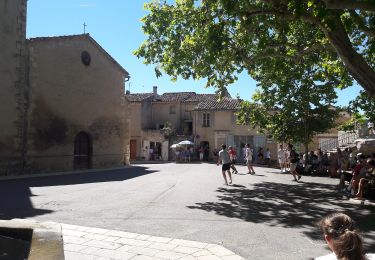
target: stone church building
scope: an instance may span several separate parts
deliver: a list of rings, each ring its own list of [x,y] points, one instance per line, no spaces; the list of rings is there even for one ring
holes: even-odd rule
[[[77,169],[110,167],[123,165],[129,163],[129,105],[124,93],[124,85],[130,74],[123,68],[88,34],[26,39],[26,22],[27,0],[0,0],[0,7],[0,157],[0,175],[32,173],[55,171],[64,171]]]

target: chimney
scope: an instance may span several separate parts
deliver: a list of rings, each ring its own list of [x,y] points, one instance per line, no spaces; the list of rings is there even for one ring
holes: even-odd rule
[[[153,86],[153,93],[154,97],[157,97],[158,96],[157,91],[157,86]]]

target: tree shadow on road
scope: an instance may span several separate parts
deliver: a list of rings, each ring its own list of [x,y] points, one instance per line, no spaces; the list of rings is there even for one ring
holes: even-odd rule
[[[23,218],[52,213],[53,210],[34,208],[30,199],[33,195],[30,188],[33,187],[61,186],[91,183],[110,182],[123,181],[156,172],[144,167],[133,167],[129,168],[92,172],[65,174],[54,176],[49,176],[26,178],[21,179],[3,180],[0,181],[0,219],[4,219]]]
[[[254,183],[247,187],[240,185],[234,185],[230,187],[221,187],[216,190],[217,194],[217,201],[198,203],[193,206],[187,206],[191,209],[200,209],[230,218],[235,218],[254,223],[260,223],[272,226],[280,226],[288,228],[300,228],[311,239],[321,239],[322,235],[320,230],[317,227],[317,222],[324,216],[335,211],[340,211],[345,212],[354,218],[359,225],[360,230],[367,233],[366,235],[367,245],[372,245],[372,251],[375,251],[375,223],[374,208],[367,206],[362,206],[351,204],[342,199],[341,195],[335,190],[334,185],[309,182],[301,184],[287,184],[271,182]]]

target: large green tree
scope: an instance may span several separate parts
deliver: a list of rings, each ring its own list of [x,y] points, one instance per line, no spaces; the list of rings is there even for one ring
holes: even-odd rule
[[[338,114],[339,110],[333,106],[337,98],[335,87],[337,83],[337,78],[341,78],[340,73],[332,72],[324,68],[314,66],[316,60],[320,59],[321,54],[318,52],[303,56],[301,63],[289,62],[270,62],[264,65],[258,67],[258,72],[252,76],[259,82],[256,92],[253,96],[253,102],[246,101],[242,102],[240,111],[238,117],[240,123],[249,123],[253,127],[259,127],[261,132],[272,135],[274,139],[280,142],[299,142],[304,144],[306,154],[308,150],[308,146],[314,135],[325,132],[335,126],[335,120]],[[308,33],[301,33],[296,41],[303,41],[304,37],[308,37]]]
[[[375,123],[375,98],[373,97],[374,98],[369,97],[365,91],[361,91],[357,98],[354,100],[350,102],[349,107],[350,111],[354,111],[358,113],[363,113],[364,116],[371,122]]]
[[[301,58],[312,53],[320,53],[319,59],[315,61],[315,66],[324,68],[339,75],[337,86],[344,87],[351,85],[354,78],[372,97],[375,93],[375,5],[374,0],[240,0],[177,0],[172,4],[162,1],[153,1],[145,5],[150,14],[143,18],[143,30],[148,37],[135,53],[139,57],[143,57],[146,64],[155,64],[157,74],[164,72],[175,78],[181,76],[186,79],[191,77],[195,79],[206,78],[208,86],[223,88],[236,80],[239,73],[246,71],[251,75],[258,73],[259,66],[274,62],[303,62]],[[295,41],[301,33],[310,33],[302,44]],[[283,73],[288,77],[287,73],[279,70],[276,73]]]

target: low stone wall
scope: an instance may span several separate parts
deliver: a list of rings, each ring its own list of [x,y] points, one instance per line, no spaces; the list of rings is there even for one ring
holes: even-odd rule
[[[0,237],[3,241],[0,246],[0,250],[1,256],[9,256],[5,259],[21,259],[27,255],[25,259],[32,260],[64,260],[63,240],[61,227],[58,223],[48,222],[40,223],[28,220],[18,219],[14,219],[12,220],[0,220]]]

